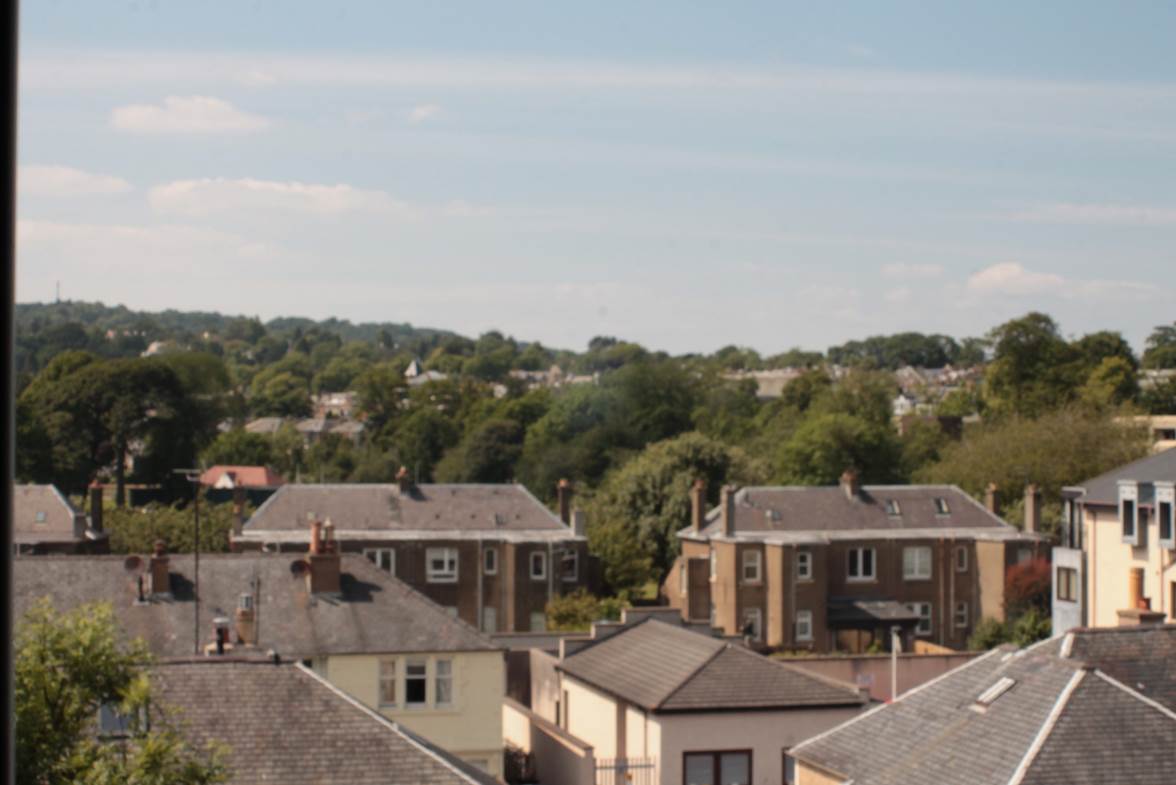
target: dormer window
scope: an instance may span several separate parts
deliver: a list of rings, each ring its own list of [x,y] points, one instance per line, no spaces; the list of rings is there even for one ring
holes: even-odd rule
[[[1016,681],[1008,677],[1003,677],[995,683],[976,698],[975,704],[975,708],[981,711],[985,710],[1015,685]]]
[[[945,516],[950,514],[950,509],[947,500],[942,497],[936,497],[934,500],[936,515]]]
[[[35,514],[35,523],[44,525],[47,521],[47,513],[44,511],[37,511]]]
[[[1124,543],[1136,546],[1140,544],[1139,531],[1138,486],[1134,483],[1120,483],[1119,488],[1119,506],[1121,529],[1121,538]]]
[[[885,499],[885,508],[888,516],[901,516],[901,508],[898,501],[894,499]]]
[[[1164,548],[1176,549],[1176,483],[1160,483],[1156,482],[1154,490],[1155,496],[1159,545]]]

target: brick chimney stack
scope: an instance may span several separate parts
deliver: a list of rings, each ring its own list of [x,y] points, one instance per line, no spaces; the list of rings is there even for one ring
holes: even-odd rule
[[[721,518],[723,535],[727,537],[733,537],[735,533],[735,521],[736,505],[735,498],[738,488],[734,485],[724,485],[721,491]]]
[[[1041,494],[1036,484],[1030,484],[1025,488],[1024,513],[1024,524],[1023,529],[1025,533],[1037,533],[1041,526]]]
[[[103,487],[95,480],[89,485],[89,502],[90,528],[96,532],[101,533],[104,527],[103,512]]]
[[[851,500],[856,500],[860,496],[861,490],[859,475],[856,469],[851,468],[847,468],[840,477],[840,485],[847,498]]]
[[[574,491],[569,480],[565,479],[560,479],[557,485],[557,495],[559,515],[561,521],[566,525],[570,525],[571,521],[571,503]]]
[[[395,478],[399,487],[399,495],[406,496],[410,495],[413,487],[413,481],[406,467],[401,466]]]
[[[154,550],[149,562],[149,571],[151,583],[151,595],[169,595],[171,591],[169,568],[169,558],[166,552],[166,543],[162,540],[156,540],[154,544]]]
[[[238,599],[238,606],[235,613],[235,628],[239,644],[250,645],[256,644],[255,610],[254,606],[255,596],[250,593],[242,593]]]
[[[311,539],[308,560],[309,569],[307,571],[308,591],[313,594],[339,594],[341,590],[341,559],[334,536],[334,527],[329,518],[325,523],[317,521],[311,523]]]
[[[693,483],[690,490],[691,508],[691,532],[697,534],[706,526],[706,483],[704,479],[698,478]]]
[[[1000,517],[1000,503],[998,486],[994,482],[989,482],[985,490],[985,499],[984,504],[988,511],[995,516]]]

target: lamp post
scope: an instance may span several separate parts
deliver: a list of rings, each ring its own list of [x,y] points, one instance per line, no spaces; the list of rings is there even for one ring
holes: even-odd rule
[[[193,642],[195,655],[200,655],[200,612],[199,575],[200,541],[200,519],[199,514],[200,480],[201,474],[199,469],[174,469],[173,473],[182,474],[186,480],[194,485],[194,540],[193,544],[194,562],[193,594],[194,604],[194,637]]]

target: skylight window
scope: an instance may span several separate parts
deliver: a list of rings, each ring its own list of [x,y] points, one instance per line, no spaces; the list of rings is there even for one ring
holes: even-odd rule
[[[951,513],[946,499],[942,497],[935,497],[934,502],[937,515],[947,515]]]
[[[977,697],[976,702],[978,706],[986,708],[991,705],[999,698],[1015,685],[1015,680],[1008,677],[1002,677],[987,690]]]
[[[889,516],[901,516],[901,508],[897,500],[893,499],[885,499],[885,505],[886,511]]]

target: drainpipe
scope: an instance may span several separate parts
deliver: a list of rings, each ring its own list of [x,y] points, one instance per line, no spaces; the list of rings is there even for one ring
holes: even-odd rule
[[[548,557],[547,584],[547,603],[551,603],[553,592],[553,580],[555,568],[553,556],[553,543],[549,540],[547,545]]]
[[[944,625],[944,604],[946,600],[945,593],[945,577],[943,567],[943,557],[945,545],[945,541],[941,536],[938,543],[939,547],[940,565],[941,568],[938,582],[939,586],[939,617],[938,634],[937,636],[939,645],[944,645],[945,626]]]
[[[956,582],[955,575],[955,557],[956,543],[954,537],[949,540],[948,550],[945,561],[947,565],[949,580],[949,602],[953,611],[949,616],[952,626],[951,632],[953,639],[955,635],[955,586]]]
[[[476,572],[477,579],[476,588],[476,595],[475,626],[480,632],[484,632],[483,614],[484,616],[483,602],[484,604],[483,591],[484,547],[482,538],[479,535],[476,541],[476,561],[477,565]]]

